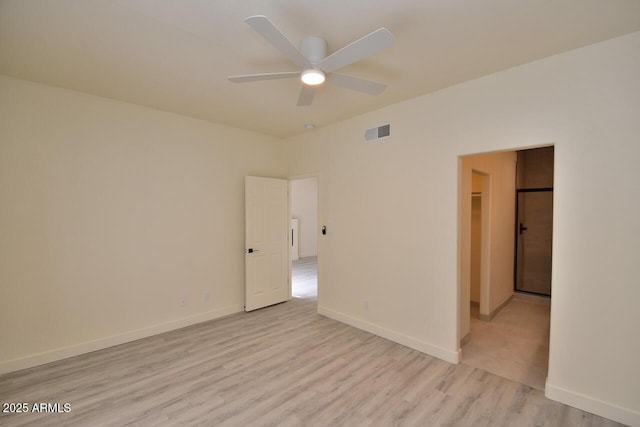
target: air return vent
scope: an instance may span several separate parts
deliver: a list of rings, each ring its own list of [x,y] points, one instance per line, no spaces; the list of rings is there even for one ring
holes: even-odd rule
[[[385,139],[389,138],[391,135],[390,124],[386,124],[378,127],[370,128],[365,131],[365,142],[374,142]]]

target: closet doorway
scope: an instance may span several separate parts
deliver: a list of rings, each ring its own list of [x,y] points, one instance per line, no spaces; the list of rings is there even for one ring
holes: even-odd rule
[[[483,294],[486,300],[487,291],[482,292],[482,288],[483,282],[482,277],[483,265],[482,261],[483,247],[483,233],[486,240],[488,238],[489,212],[486,211],[487,203],[484,204],[485,211],[483,216],[483,200],[488,201],[487,193],[489,186],[484,181],[489,179],[487,175],[477,171],[472,170],[471,217],[470,243],[471,247],[470,256],[470,290],[471,316],[480,317],[479,312]],[[489,247],[484,247],[485,261],[484,269],[488,268],[486,261],[486,253]],[[484,286],[487,286],[488,275],[485,275],[485,281]]]

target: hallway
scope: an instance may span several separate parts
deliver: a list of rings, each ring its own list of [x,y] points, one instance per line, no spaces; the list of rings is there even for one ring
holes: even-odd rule
[[[462,348],[462,363],[530,386],[540,390],[544,390],[548,367],[550,311],[550,299],[524,294],[515,294],[513,299],[489,322],[478,320],[478,306],[471,306],[471,341]]]
[[[311,256],[292,261],[292,296],[298,298],[312,299],[316,300],[318,295],[317,290],[317,256]]]

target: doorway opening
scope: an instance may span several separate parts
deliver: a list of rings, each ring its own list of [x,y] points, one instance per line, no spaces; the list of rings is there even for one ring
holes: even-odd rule
[[[490,250],[489,242],[490,220],[490,186],[489,175],[480,171],[472,170],[471,195],[470,253],[469,273],[470,277],[470,316],[487,320],[490,318],[490,311],[489,300],[490,292],[489,275],[490,267],[488,255]]]
[[[517,151],[509,151],[460,156],[459,187],[459,333],[462,363],[526,384],[543,391],[548,367],[550,312],[550,300],[536,295],[517,292],[514,288],[514,279],[516,275],[516,229],[513,224],[517,222]]]
[[[307,176],[306,177],[292,178],[289,182],[290,193],[291,245],[290,249],[291,257],[291,268],[290,272],[291,294],[292,298],[299,298],[317,300],[318,292],[318,176]]]

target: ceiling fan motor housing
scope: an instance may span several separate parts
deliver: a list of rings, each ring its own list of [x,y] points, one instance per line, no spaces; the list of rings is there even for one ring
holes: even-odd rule
[[[299,47],[299,49],[303,56],[309,60],[313,64],[317,63],[326,57],[327,48],[327,44],[325,40],[319,37],[309,36],[301,40]]]

